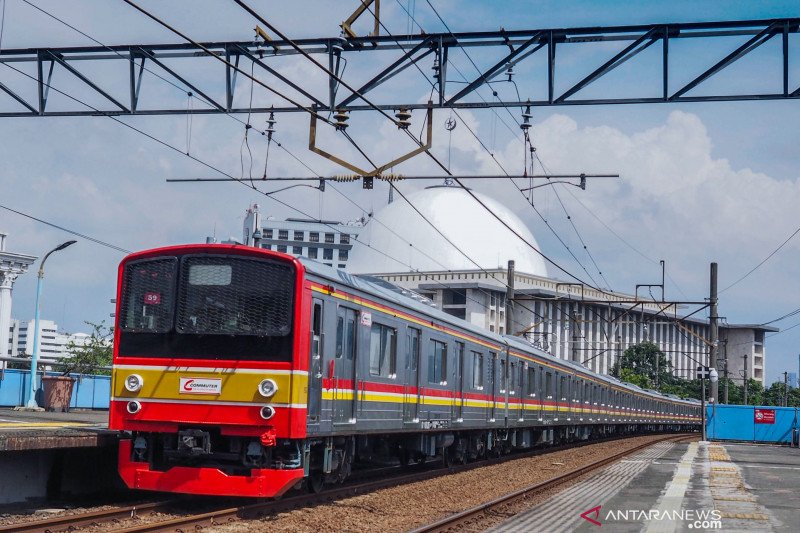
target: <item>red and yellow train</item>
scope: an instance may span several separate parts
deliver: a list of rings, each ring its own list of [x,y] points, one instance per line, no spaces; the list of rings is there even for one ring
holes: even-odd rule
[[[347,478],[355,462],[396,458],[405,463],[438,456],[452,462],[546,444],[621,432],[686,428],[699,424],[699,404],[640,389],[555,358],[516,338],[496,335],[430,307],[387,284],[338,271],[315,262],[257,248],[234,245],[186,245],[143,251],[124,258],[119,269],[110,427],[126,432],[119,448],[119,473],[130,488],[198,494],[273,497],[304,483],[314,491]]]

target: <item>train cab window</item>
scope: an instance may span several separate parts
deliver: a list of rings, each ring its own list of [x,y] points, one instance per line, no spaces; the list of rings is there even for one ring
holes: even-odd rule
[[[535,396],[535,383],[536,373],[535,368],[529,366],[527,370],[527,383],[526,394],[531,397]]]
[[[446,385],[446,373],[447,351],[447,347],[445,343],[437,340],[432,340],[429,346],[428,367],[428,382],[433,383],[437,383],[441,385]]]
[[[545,381],[545,395],[549,398],[553,398],[553,376],[552,372],[546,372]]]
[[[378,323],[373,323],[371,327],[370,336],[370,375],[390,378],[394,378],[396,374],[396,333],[395,329]]]
[[[153,333],[167,332],[172,328],[175,286],[177,274],[177,258],[171,257],[162,259],[132,262],[127,265],[123,283],[120,324],[123,330]]]
[[[406,358],[406,368],[416,372],[420,356],[420,345],[421,331],[415,328],[409,327],[407,331]]]
[[[471,351],[472,359],[472,385],[474,389],[481,390],[484,388],[484,376],[485,372],[484,365],[484,355],[476,351]]]

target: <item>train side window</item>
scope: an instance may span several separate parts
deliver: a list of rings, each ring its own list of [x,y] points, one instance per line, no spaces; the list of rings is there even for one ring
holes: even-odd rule
[[[336,345],[335,358],[341,358],[343,354],[344,330],[344,316],[340,315],[337,318]]]
[[[557,397],[558,401],[562,401],[566,400],[568,392],[568,382],[566,376],[561,376],[559,384],[559,391]]]
[[[516,391],[516,386],[517,366],[516,362],[511,361],[509,365],[509,375],[508,384],[509,390],[511,395],[514,395]]]
[[[506,363],[505,359],[500,359],[500,393],[504,393],[506,389],[507,378],[506,367]]]
[[[553,395],[553,376],[552,372],[546,372],[545,387],[545,391],[547,398],[552,399]]]
[[[356,347],[356,337],[357,333],[356,322],[356,313],[349,309],[347,315],[346,328],[347,348],[345,351],[345,355],[348,360],[353,360]]]
[[[374,376],[393,378],[396,374],[396,332],[393,328],[373,322],[370,332],[370,374]]]
[[[421,331],[415,328],[409,327],[407,331],[406,360],[406,368],[416,371],[418,367],[420,348]]]
[[[526,393],[528,396],[535,397],[535,383],[536,373],[535,368],[529,366],[527,370],[527,386]]]
[[[438,383],[442,385],[446,385],[446,360],[447,354],[446,343],[431,339],[428,361],[428,382],[433,383]]]
[[[476,351],[472,351],[472,387],[478,390],[483,390],[484,386],[484,376],[485,372],[484,363],[484,355]]]
[[[322,319],[322,304],[318,302],[315,302],[313,307],[312,326],[312,353],[315,359],[319,359],[320,354]]]
[[[337,311],[336,358],[346,357],[349,360],[353,360],[356,347],[356,336],[357,332],[356,323],[356,310],[340,307]]]

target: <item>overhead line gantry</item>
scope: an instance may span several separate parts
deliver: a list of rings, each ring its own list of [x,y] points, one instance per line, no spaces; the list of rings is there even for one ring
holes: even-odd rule
[[[382,51],[396,51],[398,56],[360,85],[347,81],[363,96],[388,83],[400,73],[432,55],[440,68],[432,75],[440,94],[431,107],[467,109],[501,107],[693,102],[800,99],[800,82],[790,78],[790,54],[797,47],[792,35],[800,32],[800,18],[781,19],[573,28],[397,35],[376,35],[299,39],[201,43],[208,51],[238,66],[241,60],[253,62],[264,75],[273,77],[320,112],[369,110],[426,109],[429,105],[416,100],[366,103],[342,85],[341,58],[346,57],[355,71],[356,59]],[[219,79],[190,81],[198,60],[207,59],[209,53],[190,43],[11,49],[0,50],[0,64],[35,73],[36,80],[26,84],[12,83],[13,70],[0,67],[0,91],[6,98],[0,109],[0,117],[203,114],[304,111],[296,106],[255,107],[236,105],[234,97],[237,77],[236,68],[219,69]],[[726,85],[724,94],[698,94],[708,87],[708,80],[757,48],[774,39],[780,40],[781,67],[774,80],[775,91],[752,93],[741,92],[735,82]],[[614,94],[615,88],[600,89],[601,97],[581,98],[581,92],[608,73],[653,46],[661,46],[661,54],[642,62],[652,66],[655,60],[661,69],[661,88],[657,95],[643,86],[639,95],[622,97]],[[546,95],[522,100],[470,99],[481,86],[498,78],[540,53],[546,56]],[[670,61],[670,44],[677,40],[689,40],[699,45],[720,37],[741,37],[741,42],[687,83],[674,84],[680,65]],[[587,59],[581,67],[584,76],[565,91],[557,91],[558,66],[557,51],[577,42],[589,45],[610,42],[626,43],[623,49],[613,54],[599,67],[593,68]],[[191,108],[167,105],[145,108],[139,105],[144,73],[149,65],[205,102],[207,107]],[[101,97],[103,104],[97,110],[75,109],[47,109],[48,89],[60,69]],[[478,75],[450,92],[447,79],[447,60],[453,48],[479,48],[497,51],[495,62]],[[275,58],[295,55],[298,61],[308,61],[307,55],[327,63],[329,70],[326,94],[314,94],[314,90],[287,78],[277,70]],[[125,80],[103,78],[80,68],[83,63],[102,61],[124,61],[129,63]],[[123,84],[127,88],[125,96],[118,90]],[[401,94],[416,94],[405,88]]]

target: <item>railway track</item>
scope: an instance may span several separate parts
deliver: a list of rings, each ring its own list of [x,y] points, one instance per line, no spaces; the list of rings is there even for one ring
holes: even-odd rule
[[[391,487],[427,480],[448,473],[455,473],[522,458],[545,454],[572,448],[624,439],[618,436],[610,438],[574,443],[511,454],[502,457],[446,467],[438,466],[397,475],[390,473],[401,471],[398,467],[377,469],[361,472],[355,482],[329,488],[318,494],[299,494],[281,499],[243,505],[223,506],[217,508],[203,504],[209,510],[199,513],[192,513],[168,519],[129,524],[121,523],[130,519],[143,518],[155,513],[175,514],[175,507],[187,507],[187,500],[173,500],[126,506],[113,509],[61,516],[43,520],[0,527],[0,533],[40,532],[45,533],[72,532],[83,527],[116,524],[113,530],[119,533],[173,532],[219,525],[242,519],[256,519],[302,507],[307,507]],[[546,489],[616,460],[623,456],[655,443],[677,438],[672,435],[635,448],[542,484],[537,490]],[[474,516],[490,508],[488,503],[471,511]],[[418,531],[444,531],[454,526],[447,525],[440,529],[421,529]],[[524,490],[536,492],[536,486]],[[500,499],[489,504],[501,505]]]
[[[60,530],[70,531],[76,528],[117,521],[146,515],[164,510],[175,504],[174,500],[169,501],[144,503],[103,510],[64,515],[36,521],[24,522],[0,527],[0,533],[53,533]]]
[[[447,517],[435,522],[413,530],[411,533],[437,533],[460,530],[466,525],[480,520],[493,512],[530,496],[556,487],[571,480],[600,469],[605,466],[636,452],[660,442],[670,441],[677,442],[697,437],[694,435],[673,435],[643,444],[565,473],[549,480],[526,487],[482,504]]]

